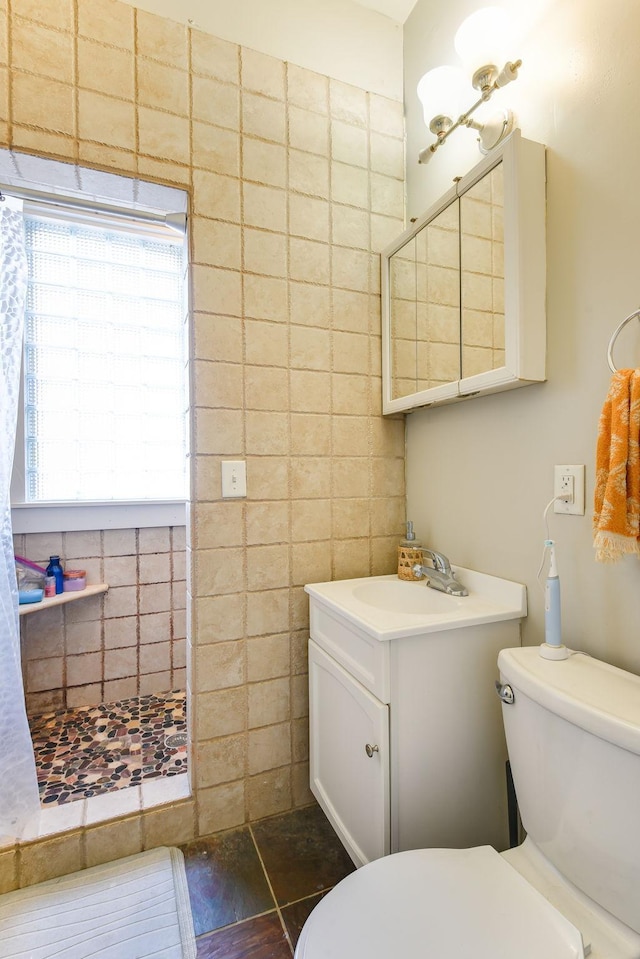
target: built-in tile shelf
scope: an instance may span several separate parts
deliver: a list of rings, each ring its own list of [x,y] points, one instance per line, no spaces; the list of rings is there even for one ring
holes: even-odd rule
[[[84,590],[64,592],[51,597],[43,598],[41,602],[23,604],[19,606],[19,612],[20,616],[44,610],[56,606],[79,600],[107,592],[109,588],[108,584],[104,583],[100,584],[87,585]]]

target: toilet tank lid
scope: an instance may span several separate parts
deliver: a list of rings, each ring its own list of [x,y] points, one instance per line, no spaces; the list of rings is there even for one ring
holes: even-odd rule
[[[640,676],[631,673],[591,657],[583,652],[572,651],[566,660],[549,660],[541,657],[537,646],[501,650],[497,658],[502,682],[511,684],[517,700],[518,691],[550,711],[598,737],[640,755]]]
[[[366,957],[370,959],[387,959],[391,956],[419,956],[449,959],[472,956],[476,959],[584,959],[583,939],[579,931],[490,846],[467,849],[424,849],[397,853],[369,863],[347,877],[318,903],[305,925],[296,950],[296,959],[329,959],[333,957]]]

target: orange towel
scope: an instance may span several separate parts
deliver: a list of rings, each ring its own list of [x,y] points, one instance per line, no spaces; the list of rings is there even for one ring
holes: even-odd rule
[[[600,418],[597,445],[593,519],[595,558],[601,562],[615,562],[628,554],[640,554],[640,370],[623,369],[613,375]]]

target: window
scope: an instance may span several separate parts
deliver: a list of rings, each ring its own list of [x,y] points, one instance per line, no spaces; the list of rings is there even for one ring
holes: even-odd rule
[[[12,492],[13,505],[184,502],[186,498],[186,268],[185,237],[167,226],[27,201],[24,208],[28,277],[23,374],[24,420],[19,429]],[[77,528],[104,528],[112,523],[94,520]]]

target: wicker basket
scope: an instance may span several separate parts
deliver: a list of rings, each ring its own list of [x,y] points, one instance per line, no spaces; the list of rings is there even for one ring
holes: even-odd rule
[[[398,577],[403,580],[410,581],[417,581],[421,578],[416,576],[413,571],[413,566],[417,564],[423,565],[423,554],[422,549],[408,546],[398,546]]]

